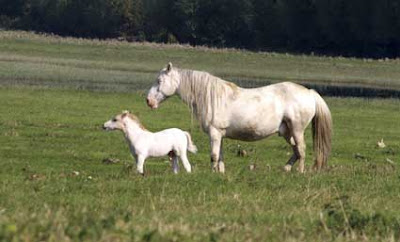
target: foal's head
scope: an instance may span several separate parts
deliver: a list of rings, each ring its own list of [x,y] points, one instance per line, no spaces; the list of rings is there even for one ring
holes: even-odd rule
[[[133,114],[128,111],[122,111],[124,112],[115,116],[115,117],[108,121],[104,123],[103,128],[103,129],[108,131],[115,130],[120,130],[125,131],[126,128],[129,122],[127,121],[132,121],[138,125],[141,129],[145,129],[143,125],[141,124],[139,119]]]
[[[147,101],[148,106],[154,109],[158,108],[159,104],[165,100],[166,98],[175,94],[178,88],[179,84],[179,74],[176,69],[172,67],[172,63],[169,63],[166,67],[161,70],[154,84],[150,89],[148,93],[146,101]]]

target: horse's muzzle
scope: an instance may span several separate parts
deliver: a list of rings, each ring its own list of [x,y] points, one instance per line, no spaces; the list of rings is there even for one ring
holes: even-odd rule
[[[147,105],[151,108],[154,109],[158,108],[158,106],[155,101],[154,99],[147,98],[146,101]]]

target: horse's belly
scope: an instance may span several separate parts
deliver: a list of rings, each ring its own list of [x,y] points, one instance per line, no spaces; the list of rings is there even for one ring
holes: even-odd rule
[[[226,129],[225,137],[227,137],[233,139],[241,140],[246,141],[256,141],[267,137],[277,132],[279,128],[271,127],[267,127],[261,128],[253,127],[249,126],[251,127],[234,128],[230,128]]]
[[[268,99],[257,105],[255,103],[249,102],[241,107],[237,106],[232,108],[232,112],[229,118],[229,124],[224,131],[226,131],[225,136],[233,139],[237,139],[247,141],[254,141],[262,139],[267,137],[277,132],[282,121],[283,114],[282,109],[279,102],[270,103]]]

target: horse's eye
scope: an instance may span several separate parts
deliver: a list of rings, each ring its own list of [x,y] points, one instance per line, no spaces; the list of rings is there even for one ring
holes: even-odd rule
[[[118,120],[115,118],[113,118],[112,121],[115,122]]]

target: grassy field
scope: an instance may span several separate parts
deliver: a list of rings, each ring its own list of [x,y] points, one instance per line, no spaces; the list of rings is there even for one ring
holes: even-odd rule
[[[224,144],[227,174],[223,175],[212,173],[210,168],[208,139],[191,119],[187,107],[177,98],[168,99],[158,110],[151,111],[145,104],[143,89],[153,80],[157,70],[170,60],[184,67],[206,70],[230,78],[289,79],[310,76],[312,81],[345,82],[367,81],[361,85],[389,85],[393,88],[400,84],[398,60],[382,61],[260,54],[230,50],[193,49],[188,47],[129,44],[112,41],[104,42],[42,36],[16,32],[0,32],[0,241],[269,241],[400,241],[400,159],[400,100],[391,99],[326,98],[334,119],[333,152],[328,170],[320,173],[284,173],[281,168],[290,156],[290,149],[280,137],[275,136],[259,142],[248,143],[225,139]],[[133,162],[121,132],[103,132],[101,125],[112,116],[127,108],[137,114],[148,129],[154,131],[175,126],[190,131],[200,152],[189,157],[194,169],[193,174],[173,174],[166,158],[150,159],[146,162],[146,177],[139,176],[132,171]],[[312,165],[311,134],[307,130],[307,168]],[[250,154],[245,157],[237,156],[238,144]],[[115,164],[107,164],[102,161],[109,158],[121,160]],[[376,144],[383,137],[386,148],[378,148]],[[255,170],[248,169],[250,164],[255,164]],[[271,72],[261,65],[262,60]]]

